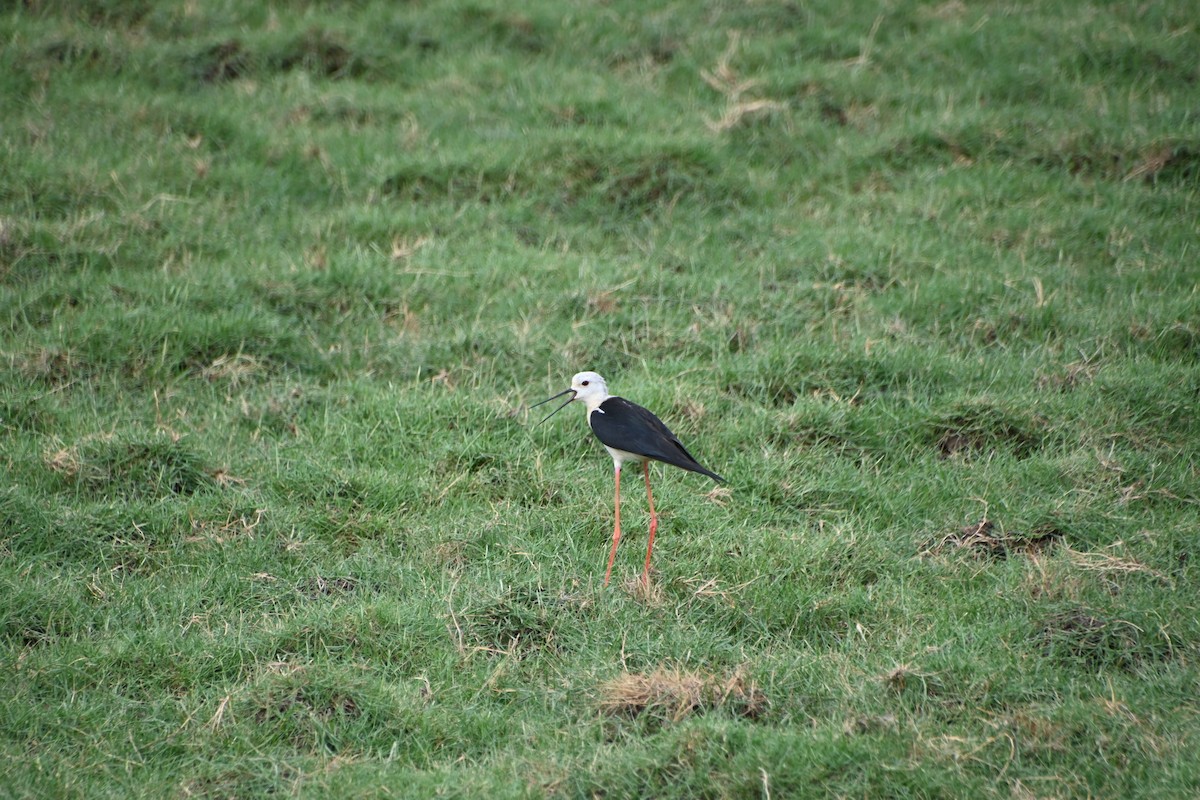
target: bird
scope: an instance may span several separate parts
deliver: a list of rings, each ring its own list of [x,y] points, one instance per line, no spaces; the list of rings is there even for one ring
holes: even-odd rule
[[[687,450],[677,437],[655,414],[643,407],[621,397],[610,395],[604,378],[596,372],[584,371],[573,375],[570,388],[532,406],[536,407],[566,395],[571,395],[565,402],[541,420],[539,426],[574,401],[582,402],[586,408],[586,420],[591,430],[612,457],[614,465],[614,529],[604,582],[605,587],[609,583],[617,548],[621,537],[620,514],[620,480],[624,463],[641,463],[647,491],[650,521],[648,543],[643,572],[643,583],[648,586],[652,552],[657,528],[657,521],[649,475],[649,461],[658,461],[709,477],[719,483],[726,481],[723,477],[701,465]]]

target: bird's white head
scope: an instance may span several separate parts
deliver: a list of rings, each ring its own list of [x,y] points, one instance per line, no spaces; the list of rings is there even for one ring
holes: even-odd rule
[[[578,400],[584,402],[589,413],[595,409],[609,397],[605,381],[602,376],[594,372],[586,371],[573,375],[571,387],[548,399],[535,404],[530,408],[542,405],[565,395],[572,395],[556,409],[541,420],[542,423],[571,403]]]
[[[586,371],[575,374],[572,379],[571,389],[574,393],[573,400],[583,402],[587,407],[591,411],[609,397],[605,379],[595,372]]]

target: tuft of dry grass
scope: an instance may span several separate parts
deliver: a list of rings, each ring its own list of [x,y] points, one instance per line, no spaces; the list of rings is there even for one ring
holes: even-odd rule
[[[1168,577],[1161,572],[1152,568],[1133,558],[1127,556],[1123,557],[1100,552],[1086,552],[1074,550],[1068,546],[1064,546],[1064,550],[1072,565],[1081,570],[1102,573],[1143,573],[1163,581],[1169,581]],[[1123,543],[1117,542],[1114,547]]]
[[[266,513],[265,509],[254,509],[252,516],[249,511],[239,512],[230,510],[222,521],[192,517],[191,522],[191,532],[183,538],[186,543],[207,542],[217,544],[223,544],[238,537],[252,537],[256,528],[260,525]]]
[[[265,366],[262,360],[253,356],[241,353],[223,355],[215,359],[209,364],[201,369],[201,377],[210,382],[227,382],[231,388],[236,388],[262,372]]]
[[[648,606],[653,607],[661,605],[664,599],[662,586],[651,578],[647,580],[640,572],[624,582],[622,586],[625,592],[636,600]]]
[[[922,556],[935,556],[950,552],[964,552],[978,558],[989,558],[1002,560],[1014,553],[1033,555],[1044,552],[1056,544],[1061,544],[1062,533],[1054,529],[1042,530],[1025,534],[1003,531],[991,519],[985,519],[977,523],[966,526],[944,537],[921,552]]]
[[[787,110],[787,104],[777,101],[762,99],[747,101],[742,101],[730,104],[720,119],[706,123],[711,130],[718,133],[727,131],[739,126],[745,118],[764,116],[776,112]]]
[[[761,98],[743,99],[744,94],[757,87],[759,81],[755,79],[741,79],[730,65],[740,46],[741,41],[739,32],[730,31],[728,47],[721,56],[713,70],[701,70],[700,75],[704,82],[714,90],[725,96],[727,102],[726,109],[719,120],[706,120],[707,127],[714,133],[723,133],[739,126],[745,118],[753,118],[787,110],[788,103]]]
[[[925,695],[931,694],[931,689],[933,673],[924,672],[917,669],[908,664],[899,664],[879,678],[888,689],[897,694],[904,693],[911,686],[919,687]]]
[[[73,479],[80,472],[80,460],[77,450],[73,448],[60,447],[55,449],[49,449],[43,453],[43,461],[47,468],[57,474]]]
[[[636,717],[647,713],[676,722],[692,714],[726,708],[741,716],[752,718],[758,717],[766,709],[767,700],[755,683],[747,678],[745,668],[740,668],[725,676],[673,667],[660,667],[649,673],[624,673],[600,686],[600,708],[605,714]]]

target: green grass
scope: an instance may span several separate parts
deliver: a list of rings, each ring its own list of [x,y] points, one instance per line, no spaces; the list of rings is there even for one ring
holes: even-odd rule
[[[606,2],[275,3],[31,0],[0,12],[0,646],[0,794],[30,797],[462,796],[467,797],[1189,797],[1200,791],[1200,582],[1194,554],[1200,522],[1200,123],[1195,102],[1200,38],[1188,4],[1072,2]],[[647,512],[635,475],[625,481],[625,541],[609,589],[601,585],[612,515],[610,462],[572,409],[539,428],[527,410],[585,368],[603,373],[613,390],[659,412],[704,463],[729,478],[727,493],[681,471],[655,469],[661,524],[653,592],[636,591]]]

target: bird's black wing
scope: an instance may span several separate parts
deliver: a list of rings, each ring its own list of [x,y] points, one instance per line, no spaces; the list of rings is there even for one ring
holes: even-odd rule
[[[718,481],[724,481],[722,477],[700,465],[664,423],[648,410],[621,397],[610,397],[601,404],[598,409],[589,416],[589,424],[598,439],[607,446],[653,459],[708,476]]]

